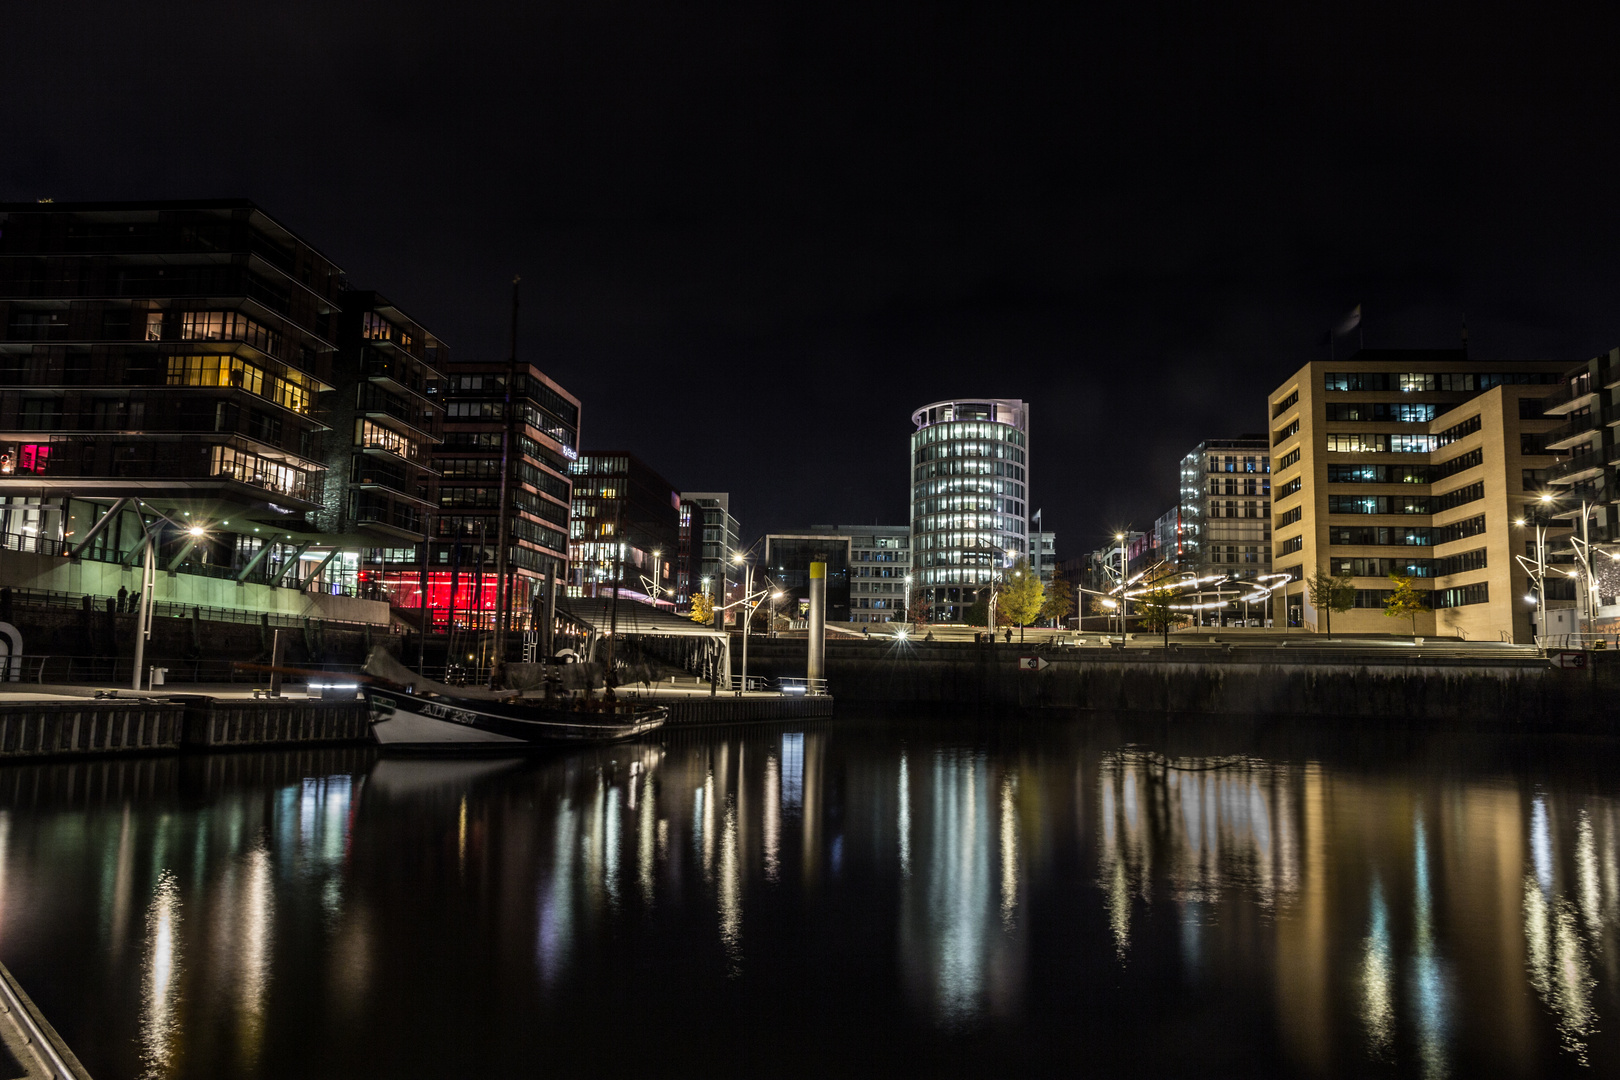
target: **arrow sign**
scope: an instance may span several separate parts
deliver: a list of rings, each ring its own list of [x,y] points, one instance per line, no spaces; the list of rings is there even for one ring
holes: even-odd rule
[[[1553,666],[1565,669],[1584,669],[1587,665],[1587,656],[1582,652],[1562,651],[1552,655],[1551,659]]]
[[[1039,671],[1050,665],[1049,662],[1042,658],[1035,656],[1023,656],[1018,659],[1018,666],[1020,671]]]

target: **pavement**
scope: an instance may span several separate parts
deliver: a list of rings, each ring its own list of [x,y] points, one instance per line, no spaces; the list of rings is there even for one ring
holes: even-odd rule
[[[0,683],[0,702],[68,702],[95,698],[99,691],[117,690],[117,697],[132,699],[198,695],[223,700],[254,700],[254,685],[245,683],[191,683],[173,682],[146,692],[137,692],[127,686],[111,687],[91,685],[11,683]],[[710,691],[708,683],[695,684],[686,680],[679,684],[660,683],[648,688],[637,684],[620,688],[620,696],[647,699],[709,697]],[[287,681],[282,686],[282,700],[344,700],[331,696],[310,696],[304,683]],[[751,691],[744,695],[722,689],[717,696],[725,697],[772,698],[787,696],[776,692]],[[332,682],[340,686],[347,685],[341,676],[335,676]]]

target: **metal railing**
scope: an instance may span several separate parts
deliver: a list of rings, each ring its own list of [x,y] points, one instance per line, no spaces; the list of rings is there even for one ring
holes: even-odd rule
[[[29,533],[0,533],[0,549],[61,557],[70,555],[73,544]],[[235,580],[240,568],[219,564],[204,564],[189,557],[177,569],[178,573],[218,580]],[[79,558],[101,563],[120,563],[124,554],[97,543],[82,553]],[[268,585],[281,571],[281,565],[266,562],[241,583]],[[306,592],[310,585],[309,579],[296,577],[298,568],[294,567],[277,587]],[[352,586],[334,583],[324,585],[318,590],[321,595],[357,596],[357,590]],[[138,556],[131,565],[139,566]]]
[[[1601,650],[1620,649],[1620,633],[1589,633],[1574,632],[1565,634],[1539,635],[1535,637],[1536,644],[1545,651],[1564,650]]]
[[[133,678],[133,660],[129,657],[86,657],[62,655],[24,655],[0,658],[0,685],[11,682],[46,684],[129,686]],[[235,661],[219,659],[167,660],[153,666],[165,671],[165,684],[233,684],[253,686],[269,682],[270,673],[238,668]],[[328,663],[299,663],[298,668],[337,675],[353,676],[359,672],[359,665]],[[302,681],[295,677],[288,677],[288,681]]]
[[[828,693],[827,679],[815,679],[782,677],[777,680],[779,692],[786,694],[820,696]]]
[[[199,619],[207,621],[259,625],[266,624],[273,628],[302,628],[308,622],[312,627],[361,630],[371,628],[374,632],[383,629],[383,624],[235,608],[225,608],[170,601],[154,601],[153,610],[155,617],[190,618],[195,610]],[[10,589],[11,604],[82,611],[84,595],[91,596],[91,611],[104,613],[109,599],[116,605],[116,597],[93,594],[77,594],[57,591],[14,587]],[[132,594],[126,596],[126,614],[134,614],[139,599]]]

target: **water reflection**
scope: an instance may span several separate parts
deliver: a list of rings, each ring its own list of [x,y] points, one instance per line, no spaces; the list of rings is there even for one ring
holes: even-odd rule
[[[1240,1054],[1256,1073],[1397,1071],[1433,1078],[1503,1072],[1530,1075],[1620,1066],[1616,964],[1620,962],[1620,807],[1605,786],[1547,770],[1337,760],[1305,754],[1176,755],[1118,741],[1092,747],[1065,731],[953,732],[848,724],[799,731],[681,732],[663,741],[531,760],[450,762],[259,756],[0,770],[0,947],[98,1075],[287,1076],[314,1052],[345,1076],[522,1072],[524,1039],[543,1039],[556,1072],[591,1072],[610,1017],[636,1011],[703,1043],[723,1017],[763,1042],[819,1027],[848,1037],[794,1051],[806,1071],[852,1071],[835,1047],[887,1039],[932,1072],[1046,1072],[1081,1053],[1159,1073],[1198,1071],[1173,1048],[1209,1046],[1216,1061]],[[429,1015],[482,1032],[476,1051],[405,1018]]]
[[[178,925],[180,917],[179,893],[173,875],[165,870],[159,878],[147,910],[142,1017],[140,1040],[142,1052],[143,1077],[167,1076],[175,1055],[180,1032],[179,1005],[179,956]]]

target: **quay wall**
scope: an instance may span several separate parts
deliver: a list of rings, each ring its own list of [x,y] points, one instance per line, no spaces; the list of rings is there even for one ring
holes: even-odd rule
[[[365,706],[362,702],[285,700],[265,702],[214,699],[202,697],[136,698],[53,700],[14,700],[0,707],[0,760],[136,752],[173,752],[186,748],[233,748],[342,743],[370,739]]]
[[[1002,707],[1245,716],[1295,716],[1492,727],[1500,729],[1620,732],[1620,654],[1593,653],[1585,670],[1557,670],[1546,659],[1522,654],[1464,656],[1326,649],[1222,648],[1195,649],[1051,650],[1041,654],[1048,666],[1033,672],[1019,670],[1018,657],[1037,654],[1029,647],[964,643],[897,645],[890,642],[828,642],[827,675],[830,692],[844,705],[935,705],[987,709]],[[748,674],[774,677],[803,675],[803,643],[753,643]]]
[[[824,719],[833,716],[834,700],[830,696],[742,698],[723,694],[711,698],[702,696],[686,699],[659,699],[671,709],[666,726],[716,725],[761,722]]]

